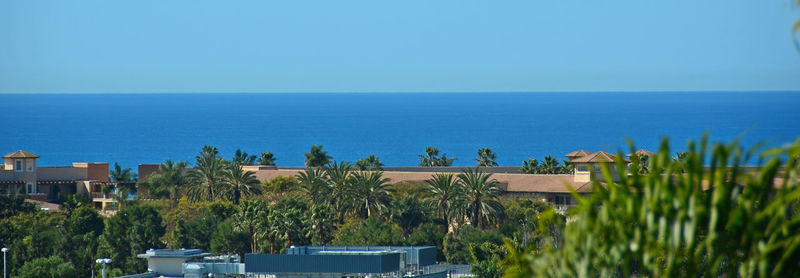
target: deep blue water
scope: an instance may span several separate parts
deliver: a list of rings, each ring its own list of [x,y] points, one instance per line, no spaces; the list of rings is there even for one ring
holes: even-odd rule
[[[625,138],[631,138],[641,147],[656,150],[662,136],[669,136],[675,151],[685,148],[687,140],[698,137],[707,129],[714,141],[728,141],[743,134],[743,144],[750,145],[763,140],[773,147],[792,141],[800,135],[800,92],[704,92],[700,93],[476,93],[282,94],[58,94],[41,95],[11,94],[0,95],[0,152],[6,153],[22,149],[41,155],[40,166],[67,165],[73,162],[118,162],[131,169],[140,163],[158,163],[168,159],[191,161],[204,144],[218,145],[223,156],[230,157],[238,147],[252,154],[270,150],[278,156],[277,164],[283,166],[301,166],[311,144],[321,144],[337,160],[354,161],[374,152],[388,166],[417,165],[426,145],[437,146],[450,157],[457,157],[456,165],[473,165],[478,147],[491,147],[498,155],[499,165],[518,165],[529,157],[540,158],[548,154],[560,156],[576,149],[615,151],[626,147]]]

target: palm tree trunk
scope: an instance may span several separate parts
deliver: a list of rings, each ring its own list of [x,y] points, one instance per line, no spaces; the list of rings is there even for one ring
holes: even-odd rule
[[[241,193],[238,186],[237,185],[234,189],[234,204],[237,205],[238,205],[241,197]]]
[[[365,208],[367,213],[367,217],[368,219],[371,215],[369,204],[367,199],[365,199]]]
[[[270,249],[270,254],[274,254],[275,244],[275,236],[272,236],[270,239],[271,244]]]

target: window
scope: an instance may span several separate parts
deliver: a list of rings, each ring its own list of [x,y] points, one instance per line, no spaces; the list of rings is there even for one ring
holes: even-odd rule
[[[601,166],[599,165],[595,165],[594,167],[594,171],[598,171],[597,172],[601,171]]]
[[[27,193],[30,194],[35,193],[35,188],[32,183],[28,183],[27,186]]]
[[[29,162],[28,160],[26,164],[27,166],[27,172],[33,172],[34,170],[34,162],[33,160],[29,160]]]
[[[15,160],[15,166],[14,168],[15,172],[22,172],[23,170],[22,160]]]
[[[557,205],[569,205],[571,202],[571,197],[569,196],[555,196],[555,202],[553,202]]]
[[[588,171],[588,167],[584,165],[580,166],[577,167],[578,171],[584,172]]]

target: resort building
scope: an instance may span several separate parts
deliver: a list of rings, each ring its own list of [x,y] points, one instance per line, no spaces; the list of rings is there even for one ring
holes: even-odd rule
[[[68,194],[83,195],[90,198],[97,209],[115,211],[117,201],[120,197],[115,189],[121,186],[135,188],[135,182],[109,182],[109,163],[101,162],[94,163],[76,162],[70,166],[40,167],[36,160],[41,156],[21,150],[3,156],[4,162],[0,167],[0,194],[21,194],[32,200],[43,202],[57,202],[61,196]],[[483,170],[490,172],[507,195],[532,198],[541,198],[554,204],[559,212],[564,212],[569,207],[576,204],[571,192],[570,188],[579,194],[591,194],[593,181],[605,182],[601,169],[605,164],[616,178],[615,155],[603,151],[593,153],[581,149],[565,155],[574,166],[574,174],[526,174],[520,173],[519,167],[488,167]],[[448,173],[457,174],[468,167],[384,167],[384,176],[394,182],[423,182],[436,173]],[[292,177],[303,171],[304,167],[283,167],[252,165],[243,167],[245,171],[253,171],[259,180],[266,181],[279,176]],[[141,181],[146,181],[149,175],[158,171],[158,164],[140,164],[137,169]],[[629,155],[652,155],[653,153],[645,150],[641,150]],[[144,186],[137,189],[142,193]]]
[[[43,167],[37,164],[37,160],[41,156],[22,150],[3,155],[4,162],[0,167],[0,194],[19,195],[24,195],[26,199],[48,203],[57,202],[63,195],[70,194],[86,196],[91,199],[95,207],[104,210],[111,207],[115,204],[114,195],[114,189],[122,183],[109,181],[109,164],[104,162],[93,163],[79,162],[74,163],[70,166],[51,166]]]

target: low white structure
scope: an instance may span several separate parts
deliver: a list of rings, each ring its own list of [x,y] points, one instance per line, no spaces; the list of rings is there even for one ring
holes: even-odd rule
[[[203,257],[211,255],[210,253],[205,253],[198,249],[150,249],[144,254],[138,254],[137,257],[147,259],[149,272],[166,277],[183,277],[183,263],[202,259]]]

